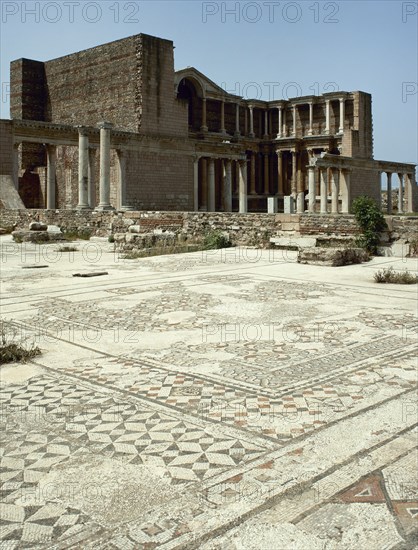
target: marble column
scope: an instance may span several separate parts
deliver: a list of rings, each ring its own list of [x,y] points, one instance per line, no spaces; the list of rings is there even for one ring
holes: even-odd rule
[[[252,150],[251,152],[250,169],[250,194],[252,195],[256,194],[256,158],[255,154]]]
[[[309,102],[309,125],[308,134],[309,136],[313,135],[313,101]]]
[[[282,135],[283,137],[287,137],[287,112],[285,108],[283,111],[283,131]]]
[[[95,208],[96,202],[96,170],[95,166],[96,156],[96,149],[93,148],[89,148],[88,174],[88,203],[90,208]]]
[[[404,212],[403,198],[404,174],[400,173],[398,174],[399,182],[399,186],[398,205],[398,212],[399,214]]]
[[[250,128],[249,137],[253,138],[255,137],[254,128],[254,117],[253,106],[251,105],[247,108],[249,108],[250,120]]]
[[[225,102],[223,99],[221,102],[221,126],[220,133],[225,134],[226,134],[225,123]]]
[[[297,107],[295,104],[293,107],[293,126],[292,133],[293,137],[296,137],[297,127],[297,123],[296,119],[297,115]]]
[[[280,139],[282,136],[282,107],[279,107],[278,110],[278,128],[277,139]]]
[[[215,194],[215,161],[211,157],[208,161],[208,211],[213,213],[216,209]]]
[[[339,185],[338,170],[333,168],[331,168],[331,212],[334,214],[338,214],[339,198]]]
[[[327,199],[328,195],[327,191],[327,168],[325,167],[321,167],[320,170],[320,212],[323,213],[327,213]]]
[[[104,122],[99,125],[100,131],[100,177],[99,204],[96,209],[101,211],[104,210],[114,210],[110,203],[110,170],[111,132],[112,124]]]
[[[297,155],[296,151],[291,151],[292,155],[292,174],[291,189],[291,193],[294,199],[296,198],[297,194]]]
[[[392,173],[388,172],[387,173],[387,214],[392,214]]]
[[[266,110],[264,114],[264,138],[267,139],[269,138],[268,118],[268,111]]]
[[[244,161],[239,161],[239,213],[247,213],[248,209],[247,185],[247,162],[243,160]]]
[[[412,179],[413,175],[409,174],[405,174],[405,191],[407,198],[407,212],[412,214],[413,210],[413,181]]]
[[[89,209],[88,198],[88,175],[89,153],[89,140],[86,129],[82,127],[79,127],[79,160],[78,183],[78,202],[77,209]]]
[[[47,145],[47,176],[46,209],[56,209],[56,145]]]
[[[236,112],[235,131],[235,137],[239,137],[240,135],[240,106],[238,102],[236,105]]]
[[[193,207],[196,212],[199,210],[199,159],[200,158],[196,157],[193,162],[194,172],[194,177],[193,198]]]
[[[341,211],[344,215],[350,212],[351,196],[351,174],[349,170],[345,170],[341,169],[340,172],[340,180],[341,186],[342,202]]]
[[[269,184],[269,154],[265,152],[264,157],[264,194],[267,195],[270,193]]]
[[[276,151],[278,162],[278,194],[281,198],[284,194],[283,177],[282,156],[282,151]]]
[[[325,134],[330,134],[330,100],[328,99],[326,99],[325,104],[326,123],[325,130]]]
[[[310,213],[314,213],[315,211],[316,196],[315,189],[315,167],[313,166],[308,166],[308,212]]]
[[[345,110],[345,100],[344,98],[340,98],[339,103],[340,101],[340,117],[339,132],[341,135],[344,131]]]
[[[224,162],[223,187],[223,204],[225,212],[232,212],[232,171],[231,160],[227,159]]]
[[[203,211],[208,211],[208,187],[207,183],[208,169],[208,162],[206,158],[201,158],[201,189],[200,204],[201,202],[200,209]]]
[[[208,131],[207,122],[207,102],[206,98],[202,98],[202,124],[200,129],[202,132],[206,132]]]

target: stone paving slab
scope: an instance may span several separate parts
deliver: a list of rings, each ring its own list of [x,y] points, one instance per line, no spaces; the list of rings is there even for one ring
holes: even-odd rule
[[[6,332],[40,345],[43,354],[26,365],[5,365],[0,369],[1,475],[1,548],[149,548],[257,549],[262,548],[313,549],[413,548],[417,541],[418,526],[417,463],[417,288],[374,284],[372,273],[383,266],[415,270],[416,260],[375,258],[369,264],[337,268],[297,265],[295,252],[232,249],[128,261],[120,259],[106,242],[77,243],[78,252],[61,254],[54,245],[13,244],[6,235],[0,238],[2,257],[2,313]],[[72,272],[108,271],[106,278],[72,279]],[[21,264],[49,264],[48,270],[21,270]]]

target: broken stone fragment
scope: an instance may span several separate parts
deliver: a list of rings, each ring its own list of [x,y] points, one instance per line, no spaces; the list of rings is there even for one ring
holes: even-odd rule
[[[32,231],[47,231],[48,227],[47,225],[39,222],[31,222],[29,226],[29,230]]]

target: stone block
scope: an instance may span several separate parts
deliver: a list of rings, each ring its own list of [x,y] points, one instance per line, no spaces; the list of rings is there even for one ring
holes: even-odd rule
[[[277,197],[268,197],[268,202],[267,200],[268,206],[268,213],[270,214],[277,213],[278,211],[278,201]]]
[[[364,249],[358,248],[327,248],[313,247],[299,250],[297,261],[298,263],[328,266],[341,266],[362,263],[370,260],[368,253]]]
[[[29,225],[29,230],[32,231],[46,231],[48,230],[48,226],[45,224],[38,222],[31,222]]]

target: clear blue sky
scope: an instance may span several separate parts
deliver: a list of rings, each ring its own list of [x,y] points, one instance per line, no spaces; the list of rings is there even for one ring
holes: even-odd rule
[[[9,118],[8,82],[10,61],[23,57],[39,60],[47,60],[141,32],[173,40],[175,47],[175,69],[194,66],[227,90],[241,95],[269,99],[331,91],[335,88],[348,91],[363,90],[373,94],[375,159],[417,162],[417,128],[418,78],[417,53],[418,5],[416,1],[356,1],[316,2],[312,0],[295,2],[271,1],[250,2],[184,1],[127,1],[13,1],[1,0],[1,69],[2,89],[1,118]]]

